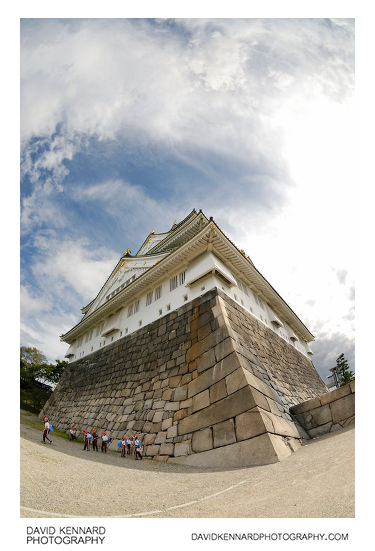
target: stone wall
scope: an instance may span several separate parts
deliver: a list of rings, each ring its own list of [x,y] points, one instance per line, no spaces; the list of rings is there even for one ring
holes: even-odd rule
[[[56,389],[40,415],[48,415],[55,427],[66,430],[74,423],[79,431],[96,427],[97,431],[106,430],[115,439],[127,434],[138,434],[143,441],[146,456],[162,461],[182,462],[194,465],[231,466],[263,464],[277,461],[288,455],[300,445],[300,439],[308,437],[302,427],[289,415],[289,407],[297,402],[317,396],[326,390],[310,361],[221,292],[213,290],[173,312],[104,348],[68,365]]]
[[[348,384],[333,391],[307,401],[291,408],[291,412],[296,419],[306,430],[311,438],[319,436],[323,434],[341,429],[354,423],[355,421],[355,380]]]

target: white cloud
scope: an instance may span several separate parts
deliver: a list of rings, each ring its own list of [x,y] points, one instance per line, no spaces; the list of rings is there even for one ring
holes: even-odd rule
[[[47,311],[51,309],[51,303],[46,297],[40,296],[36,296],[27,286],[21,285],[20,294],[20,301],[22,313],[23,315],[27,316],[36,312],[42,312]]]
[[[54,239],[40,236],[35,239],[35,246],[43,253],[36,256],[31,268],[33,275],[44,288],[55,296],[63,297],[66,302],[73,291],[88,301],[94,297],[107,278],[118,259],[118,254],[114,251],[101,248],[94,248],[94,244],[90,243],[84,239],[75,241]]]
[[[213,22],[202,20],[182,20],[165,32],[165,23],[151,25],[148,21],[115,20],[67,21],[47,21],[23,23],[22,42],[22,137],[25,144],[32,136],[51,137],[58,125],[62,125],[64,137],[70,144],[67,158],[81,147],[80,136],[95,137],[100,140],[124,139],[131,144],[156,141],[168,147],[201,148],[245,160],[254,157],[254,151],[264,154],[273,143],[270,126],[283,104],[292,98],[293,103],[306,102],[306,93],[312,98],[317,95],[342,96],[351,77],[350,56],[352,25],[342,26],[311,20],[301,23],[297,20],[217,20]],[[64,158],[54,154],[54,166]],[[181,36],[182,28],[190,37]]]
[[[72,198],[81,204],[96,202],[127,230],[123,238],[141,241],[148,230],[166,231],[165,215],[170,212],[171,220],[183,218],[192,207],[203,208],[249,256],[312,331],[326,340],[338,334],[352,340],[354,330],[351,290],[354,284],[352,212],[353,166],[353,20],[217,20],[187,19],[176,21],[111,20],[30,20],[22,23],[22,130],[23,174],[32,184],[32,190],[23,200],[22,220],[25,233],[42,224],[66,229],[65,242],[37,235],[35,245],[44,252],[33,261],[32,270],[40,285],[67,299],[65,311],[77,311],[77,294],[91,301],[112,269],[118,253],[95,248],[95,244],[84,237],[73,242],[65,216],[56,205],[56,196],[63,188],[68,169],[67,164],[80,150],[90,151],[90,139],[113,142],[129,156],[151,144],[160,151],[191,165],[212,181],[211,189],[192,189],[184,174],[179,177],[180,186],[174,198],[151,197],[146,188],[118,178],[95,181],[71,189]],[[241,168],[231,181],[207,160],[207,153]],[[38,303],[29,299],[29,309]],[[347,275],[339,282],[337,273]]]

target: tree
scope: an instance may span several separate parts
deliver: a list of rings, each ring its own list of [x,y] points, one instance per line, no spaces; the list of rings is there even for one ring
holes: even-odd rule
[[[46,357],[36,348],[28,347],[20,347],[20,375],[21,397],[21,407],[38,413],[51,394],[54,386],[57,384],[68,362],[64,361],[56,360],[54,364],[48,362]]]
[[[69,363],[65,361],[56,360],[54,365],[47,362],[47,359],[38,349],[29,347],[21,347],[20,351],[21,387],[23,384],[29,385],[30,383],[41,382],[48,385],[49,383],[53,385],[57,384],[62,374],[64,369]]]
[[[354,380],[355,376],[354,372],[351,371],[348,363],[344,356],[343,352],[336,360],[336,364],[335,368],[340,388],[342,386],[343,386],[353,380]]]

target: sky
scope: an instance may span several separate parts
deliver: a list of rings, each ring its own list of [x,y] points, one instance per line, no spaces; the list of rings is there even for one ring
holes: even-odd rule
[[[149,231],[164,232],[195,208],[212,217],[234,243],[249,255],[254,264],[315,335],[313,363],[323,379],[342,352],[354,371],[354,236],[352,220],[354,185],[354,20],[346,19],[195,19],[26,19],[21,22],[21,345],[38,347],[50,360],[62,359],[68,346],[58,338],[81,319],[81,307],[93,299],[127,247],[135,254]]]

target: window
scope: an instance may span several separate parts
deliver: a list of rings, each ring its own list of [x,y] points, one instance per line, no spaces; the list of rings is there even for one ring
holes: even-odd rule
[[[133,309],[134,305],[132,303],[132,305],[128,307],[128,310],[127,317],[129,317],[133,315]]]
[[[161,291],[162,287],[160,286],[155,289],[155,297],[154,299],[155,301],[161,298]]]
[[[166,308],[167,308],[167,311],[170,311],[171,307],[171,306],[169,303]]]
[[[128,328],[126,328],[125,331],[126,335],[128,332]]]
[[[188,299],[188,295],[184,295],[184,301],[187,301]]]
[[[178,284],[177,283],[177,275],[173,277],[170,280],[170,291],[172,291],[177,288]]]
[[[186,272],[184,271],[179,274],[179,285],[183,285],[185,281],[185,276]]]
[[[153,291],[152,291],[148,293],[146,299],[146,306],[150,305],[152,303],[153,297]]]
[[[134,313],[137,313],[139,310],[139,302],[141,301],[137,300],[134,304]]]
[[[139,326],[143,325],[142,324],[142,320],[139,321]]]
[[[162,309],[159,309],[159,315],[162,315]]]
[[[179,286],[183,285],[185,281],[185,277],[186,273],[185,271],[177,275],[173,276],[170,280],[170,291],[172,291],[178,287]]]

